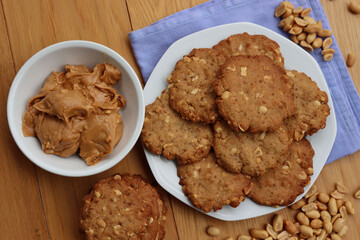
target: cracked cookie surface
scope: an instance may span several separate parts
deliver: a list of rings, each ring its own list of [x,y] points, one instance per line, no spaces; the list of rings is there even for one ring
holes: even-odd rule
[[[262,175],[268,170],[274,167],[278,164],[282,164],[283,155],[287,154],[290,144],[287,132],[282,127],[274,132],[250,133],[235,132],[230,129],[224,121],[218,121],[213,126],[215,134],[213,147],[217,158],[217,161],[225,170],[236,173],[241,173],[252,176]]]
[[[80,220],[81,228],[86,234],[87,240],[119,239],[144,240],[163,239],[165,234],[164,226],[166,217],[166,208],[163,201],[155,188],[150,185],[144,178],[138,175],[115,175],[115,176],[100,180],[93,188],[91,192],[83,198],[83,205],[80,215]]]
[[[167,89],[152,104],[146,106],[144,123],[141,135],[142,140],[147,149],[151,152],[158,155],[163,154],[166,159],[176,159],[179,164],[184,164],[199,161],[209,153],[213,139],[213,133],[210,125],[202,123],[196,123],[182,119],[180,115],[171,108],[169,104],[169,94]]]
[[[311,182],[309,176],[313,174],[313,161],[314,151],[309,141],[303,138],[301,141],[292,143],[290,147],[290,156],[286,159],[286,155],[284,155],[285,160],[283,164],[270,170],[261,176],[254,178],[254,185],[248,196],[254,201],[261,205],[276,206],[286,206],[293,202],[297,196],[304,192],[304,187]]]
[[[193,204],[195,206],[201,209],[205,212],[208,212],[212,210],[216,211],[222,209],[223,205],[229,205],[236,208],[241,202],[245,200],[245,196],[250,190],[253,182],[242,174],[235,174],[226,171],[217,164],[214,153],[212,151],[207,157],[198,162],[190,164],[178,166],[178,175],[180,178],[180,183],[185,194]]]
[[[294,101],[291,86],[288,81],[283,68],[273,63],[270,58],[263,56],[238,56],[228,58],[221,68],[221,74],[218,79],[214,82],[214,89],[218,96],[216,101],[220,115],[225,119],[230,127],[235,131],[248,131],[252,132],[275,131],[282,125],[284,119],[292,114],[294,110]]]
[[[250,56],[263,55],[268,57],[280,66],[284,66],[284,59],[280,51],[280,46],[274,41],[263,35],[249,35],[247,32],[242,34],[236,34],[229,37],[221,41],[216,45],[212,48],[221,52],[226,56],[232,56],[245,55]]]
[[[308,134],[311,135],[316,132],[320,129],[325,128],[327,116],[330,114],[330,109],[328,105],[328,97],[326,92],[320,90],[316,83],[309,77],[304,73],[300,73],[294,70],[292,71],[288,71],[287,74],[289,81],[293,88],[295,108],[294,114],[285,120],[285,124],[286,124],[291,137],[297,141],[301,140],[305,136]]]
[[[179,113],[180,113],[183,118],[195,122],[204,122],[208,123],[215,122],[218,117],[218,113],[215,102],[216,96],[213,87],[213,83],[217,76],[220,70],[220,66],[224,63],[225,57],[219,52],[210,48],[202,48],[200,49],[193,49],[190,54],[185,56],[182,60],[178,61],[172,73],[168,78],[170,99],[169,101],[172,108]]]

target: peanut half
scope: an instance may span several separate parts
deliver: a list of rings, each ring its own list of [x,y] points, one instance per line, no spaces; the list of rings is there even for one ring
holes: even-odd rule
[[[352,3],[351,1],[348,7],[351,12],[355,14],[359,14],[360,12],[360,4],[357,2],[356,1],[352,1]]]
[[[352,53],[349,53],[347,57],[346,63],[348,67],[352,67],[354,64],[356,60],[356,55]]]
[[[212,226],[209,226],[207,229],[207,234],[211,236],[216,236],[220,235],[220,229],[216,227]]]

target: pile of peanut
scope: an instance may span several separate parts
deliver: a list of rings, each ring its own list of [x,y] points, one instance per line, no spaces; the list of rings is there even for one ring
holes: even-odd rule
[[[313,185],[302,199],[290,206],[291,209],[298,211],[296,214],[295,221],[285,219],[279,214],[275,214],[272,220],[272,224],[266,224],[265,229],[255,229],[253,228],[249,230],[250,235],[242,235],[238,236],[237,240],[253,240],[257,239],[268,240],[327,240],[342,240],[348,230],[348,226],[346,224],[348,217],[356,213],[351,201],[343,199],[349,191],[346,186],[340,183],[336,183],[336,188],[332,193],[326,194],[322,192],[318,192],[316,185]],[[208,235],[212,236],[216,236],[220,235],[220,229],[211,225],[207,230]],[[353,194],[355,198],[360,199],[360,189]],[[231,236],[224,240],[235,240]]]
[[[300,45],[306,50],[311,52],[315,49],[322,47],[322,53],[324,61],[330,61],[333,57],[335,50],[329,47],[332,45],[332,39],[330,36],[332,35],[332,31],[323,28],[321,20],[317,21],[310,17],[311,8],[302,9],[304,8],[302,6],[295,8],[293,4],[288,1],[283,1],[275,10],[275,17],[280,17],[283,19],[279,22],[278,26],[290,34],[290,39],[295,43]]]

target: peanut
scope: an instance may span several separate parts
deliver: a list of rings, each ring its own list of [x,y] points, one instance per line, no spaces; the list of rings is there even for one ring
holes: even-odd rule
[[[289,34],[294,35],[300,35],[298,34],[302,33],[303,29],[300,27],[295,26],[293,27],[289,30]]]
[[[295,17],[294,20],[296,24],[302,27],[304,27],[308,25],[308,24],[309,23],[304,20],[298,17]]]
[[[266,230],[272,238],[277,239],[277,235],[278,235],[274,230],[272,225],[271,224],[267,224],[266,226]]]
[[[312,17],[308,16],[304,16],[303,19],[307,22],[309,23],[307,24],[316,24],[316,22]]]
[[[339,233],[338,231],[338,235],[341,237],[344,237],[342,236],[346,235],[348,228],[349,227],[345,225],[340,231]]]
[[[321,219],[324,221],[329,220],[330,221],[331,220],[331,216],[329,212],[327,211],[321,211],[320,216],[321,214]]]
[[[310,223],[310,227],[317,229],[323,227],[323,222],[319,219],[313,219]]]
[[[302,200],[300,200],[292,205],[291,206],[292,209],[297,210],[299,209],[305,205],[306,205],[306,202],[305,201],[301,199]]]
[[[331,48],[328,48],[322,51],[322,55],[330,54],[334,54],[335,52],[335,50]]]
[[[273,219],[273,229],[278,232],[279,230],[280,232],[283,228],[283,218],[280,214],[276,214]]]
[[[310,210],[312,211],[305,212],[306,216],[311,219],[315,219],[320,218],[320,214],[319,211],[315,210]]]
[[[346,207],[347,213],[353,215],[355,214],[355,210],[351,202],[349,201],[345,201],[344,206]]]
[[[360,4],[357,2],[356,1],[352,1],[352,3],[351,1],[348,7],[351,12],[355,14],[359,14],[360,12]]]
[[[304,32],[311,33],[316,33],[320,31],[321,30],[321,26],[318,24],[309,24],[305,27]]]
[[[337,234],[333,233],[332,235],[331,233],[331,240],[342,240],[340,236]]]
[[[332,45],[332,38],[328,37],[329,38],[326,38],[323,42],[322,46],[324,50],[328,48]]]
[[[307,198],[311,197],[313,195],[317,192],[317,186],[315,185],[313,185],[308,191],[305,195],[304,197]]]
[[[352,53],[349,53],[347,57],[346,63],[348,67],[352,67],[354,64],[356,60],[356,55]]]
[[[268,237],[269,235],[266,230],[256,229],[252,228],[251,230],[250,228],[250,232],[249,230],[251,236],[254,238],[264,239]]]
[[[290,39],[296,44],[299,44],[300,43],[299,40],[298,40],[296,35],[290,35]]]
[[[318,32],[318,36],[321,37],[330,37],[332,35],[332,31],[330,30],[321,30]]]
[[[302,212],[299,212],[296,217],[297,221],[298,220],[301,225],[309,225],[310,222],[308,217]]]
[[[323,60],[325,61],[329,61],[332,60],[333,56],[333,54],[326,54],[323,56]]]
[[[239,235],[237,239],[238,240],[252,240],[252,237],[247,235]]]
[[[333,198],[338,199],[343,199],[344,198],[344,194],[341,193],[336,190],[330,194]]]
[[[333,231],[337,232],[338,234],[341,230],[345,225],[345,219],[341,218],[339,218],[334,222],[333,227]]]
[[[287,8],[284,14],[281,16],[283,19],[287,17],[292,15],[293,11],[292,13],[292,9],[288,8]]]
[[[356,191],[354,195],[355,198],[360,199],[360,189]]]
[[[303,212],[308,212],[313,210],[317,210],[318,208],[316,204],[317,203],[310,203],[306,205],[301,208]]]
[[[312,34],[308,34],[306,37],[306,41],[310,44],[313,43],[316,37],[316,33],[310,33]]]
[[[339,182],[336,183],[336,188],[338,192],[346,194],[347,193],[349,193],[349,191],[347,187],[343,184]]]
[[[330,198],[327,194],[323,193],[319,193],[318,197],[319,201],[321,201],[323,203],[328,203],[328,202]]]
[[[283,3],[281,3],[275,10],[275,17],[279,17],[283,15],[285,13],[287,8],[285,4]]]
[[[207,234],[211,236],[216,236],[220,235],[220,229],[216,227],[212,226],[209,226],[207,229]]]
[[[296,228],[295,224],[292,222],[288,220],[284,220],[284,224],[285,228],[289,233],[293,235],[296,234],[297,229]]]
[[[340,209],[340,207],[342,207],[344,203],[345,202],[341,199],[336,199],[336,204],[338,209]]]
[[[300,15],[303,19],[304,17],[309,15],[311,11],[311,8],[306,8],[308,9],[304,9],[301,13]]]
[[[323,223],[323,227],[325,231],[329,234],[332,232],[333,227],[332,223],[328,220],[325,220]]]
[[[327,210],[327,205],[321,202],[316,200],[315,202],[319,210],[324,211],[322,210]]]
[[[331,216],[333,216],[337,214],[338,210],[336,203],[336,200],[334,198],[330,198],[329,202],[328,203],[328,209]]]
[[[301,41],[300,43],[300,47],[301,46],[306,50],[310,52],[314,51],[313,50],[313,47],[308,43],[305,41]]]
[[[301,225],[300,228],[300,232],[303,236],[308,237],[312,237],[313,235],[313,229],[310,227],[305,225]]]
[[[346,219],[347,219],[348,214],[345,206],[341,206],[339,210],[341,217],[341,218]]]
[[[321,38],[316,38],[312,43],[312,47],[315,49],[320,48],[322,46],[323,42]]]
[[[306,33],[300,33],[297,37],[298,41],[302,41],[306,39],[307,35]]]

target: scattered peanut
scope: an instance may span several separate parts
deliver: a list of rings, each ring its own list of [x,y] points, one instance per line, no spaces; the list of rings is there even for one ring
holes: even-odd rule
[[[305,195],[304,197],[307,198],[311,197],[313,195],[317,192],[317,186],[315,185],[313,185]]]
[[[316,38],[312,43],[312,47],[315,49],[320,48],[322,46],[323,42],[321,38]]]
[[[329,202],[328,203],[328,207],[330,215],[333,216],[337,214],[338,210],[336,203],[336,200],[334,198],[330,198]]]
[[[336,188],[338,192],[346,194],[347,193],[349,193],[349,191],[347,187],[343,184],[339,182],[336,183]]]
[[[355,214],[355,210],[351,202],[350,201],[346,201],[344,204],[345,208],[346,206],[347,213],[353,215]]]
[[[283,228],[283,218],[280,214],[276,214],[273,219],[273,229],[278,232],[279,230],[280,232]]]
[[[323,228],[323,222],[319,219],[313,219],[310,223],[310,227],[317,229],[321,228],[322,226]]]
[[[324,193],[319,193],[317,197],[318,197],[319,201],[321,201],[323,203],[328,203],[329,199],[330,199],[328,195]]]
[[[352,67],[354,64],[356,60],[356,55],[352,53],[349,53],[347,57],[346,63],[348,67]]]
[[[329,61],[332,60],[333,56],[333,54],[326,54],[323,56],[323,60],[325,61]]]
[[[339,218],[334,222],[333,226],[333,230],[338,233],[340,232],[345,225],[345,219],[341,218]]]
[[[250,232],[249,230],[251,236],[254,238],[264,239],[268,237],[269,235],[267,231],[266,230],[256,229],[252,228],[251,230],[250,228]]]
[[[300,228],[300,233],[305,237],[312,237],[313,235],[313,229],[310,227],[305,225],[301,225]]]
[[[334,54],[335,52],[335,50],[331,48],[326,48],[328,49],[324,49],[322,52],[322,55],[330,54]]]
[[[267,224],[266,226],[266,230],[272,238],[277,239],[277,235],[278,235],[274,230],[272,225],[271,224]]]
[[[327,211],[321,211],[320,216],[321,214],[321,219],[324,221],[329,220],[330,221],[331,220],[331,216],[329,212]]]
[[[336,204],[338,209],[339,209],[343,206],[344,202],[342,199],[336,199]]]
[[[207,229],[207,234],[211,236],[216,236],[220,235],[220,229],[216,227],[212,226],[209,226]]]
[[[297,210],[301,208],[305,205],[306,205],[306,202],[305,201],[301,199],[302,200],[300,200],[292,205],[291,206],[292,209]]]
[[[288,220],[284,220],[284,224],[285,228],[289,233],[293,235],[296,234],[297,230],[295,225],[292,221]]]
[[[338,233],[339,236],[342,237],[345,235],[346,235],[348,228],[349,227],[345,225],[344,227],[343,225],[343,227]]]
[[[330,30],[321,30],[317,33],[319,37],[330,37],[332,35],[332,31]]]
[[[252,237],[247,235],[239,235],[237,239],[238,240],[252,240]]]
[[[332,38],[329,37],[324,40],[322,45],[323,49],[325,49],[329,48],[332,44]]]
[[[310,203],[306,205],[301,208],[303,212],[307,212],[318,209],[317,205],[315,204],[317,203]]]
[[[333,198],[338,199],[343,199],[344,198],[344,194],[343,194],[339,192],[337,191],[339,190],[336,190],[330,194]]]
[[[329,220],[325,220],[323,223],[324,230],[329,234],[332,232],[333,225],[332,224]]]
[[[316,33],[310,33],[312,34],[308,34],[306,37],[306,41],[310,44],[313,43],[316,37]]]
[[[352,3],[351,1],[348,7],[351,12],[355,14],[359,14],[360,12],[360,4],[357,2],[356,1],[352,1]]]
[[[296,217],[296,218],[299,222],[301,225],[309,225],[310,223],[309,219],[303,212],[299,212]]]
[[[337,234],[333,233],[332,235],[331,233],[331,240],[342,240],[340,236]]]
[[[320,218],[320,214],[319,211],[315,210],[310,210],[312,211],[305,212],[306,216],[311,219],[315,219]]]
[[[301,46],[306,50],[310,52],[314,51],[313,50],[313,48],[309,43],[305,41],[301,41],[300,43],[300,47]]]

